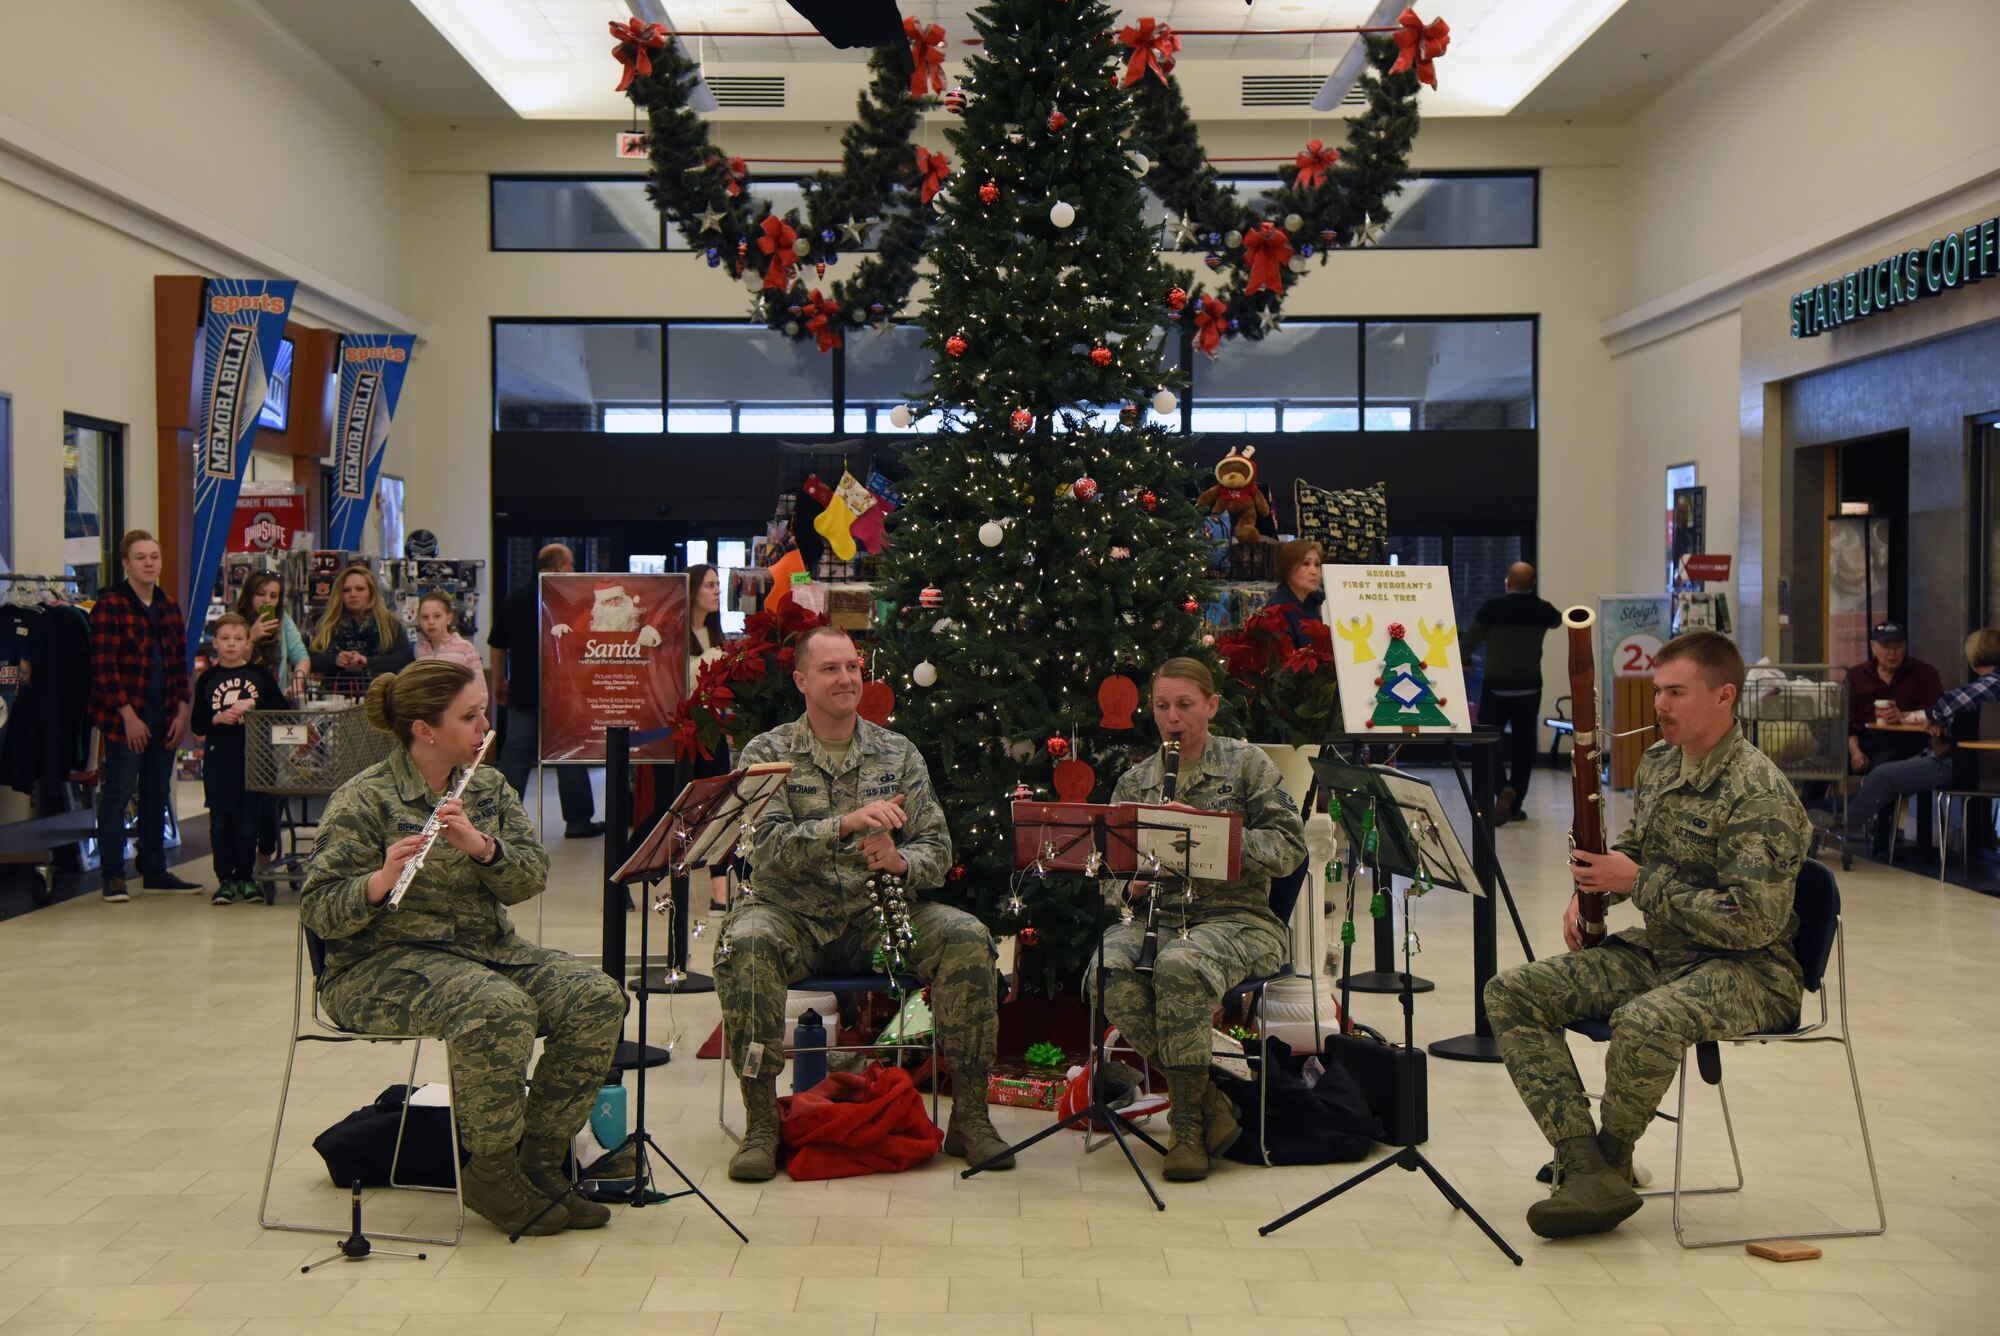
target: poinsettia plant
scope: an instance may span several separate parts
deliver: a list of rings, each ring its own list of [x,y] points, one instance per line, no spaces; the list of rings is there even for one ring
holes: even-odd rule
[[[737,749],[755,736],[796,716],[801,707],[792,679],[796,641],[808,630],[825,624],[825,618],[786,597],[775,612],[757,612],[746,619],[744,636],[728,645],[724,653],[699,667],[694,687],[673,716],[676,745],[703,759],[711,759],[725,738]]]
[[[1295,623],[1306,642],[1302,647],[1294,643],[1293,622],[1284,608],[1269,608],[1250,616],[1242,630],[1218,637],[1217,646],[1228,677],[1244,699],[1244,736],[1251,741],[1293,744],[1320,742],[1343,731],[1329,627],[1323,622],[1306,618]]]

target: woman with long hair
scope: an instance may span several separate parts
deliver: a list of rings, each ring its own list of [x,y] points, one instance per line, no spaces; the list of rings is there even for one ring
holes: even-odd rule
[[[1287,928],[1270,908],[1271,881],[1296,869],[1307,854],[1298,805],[1282,791],[1277,768],[1258,746],[1209,733],[1221,701],[1210,669],[1194,658],[1172,658],[1155,671],[1150,690],[1153,719],[1161,738],[1178,740],[1176,800],[1164,803],[1168,761],[1164,749],[1124,773],[1110,800],[1242,815],[1241,874],[1231,881],[1196,879],[1187,887],[1163,882],[1158,871],[1108,886],[1108,891],[1131,903],[1159,894],[1155,965],[1150,973],[1138,970],[1146,925],[1137,917],[1106,930],[1102,1009],[1135,1049],[1169,1076],[1171,1141],[1164,1172],[1169,1181],[1205,1179],[1211,1157],[1223,1153],[1242,1132],[1231,1102],[1209,1082],[1212,1016],[1227,990],[1247,978],[1273,973],[1286,961],[1290,946]],[[1098,983],[1094,965],[1084,982],[1091,993]]]
[[[336,584],[336,591],[320,618],[311,641],[311,668],[335,689],[357,695],[366,684],[382,674],[397,672],[414,659],[406,628],[385,602],[379,581],[365,563],[355,562],[345,568]]]
[[[298,627],[288,612],[283,610],[284,583],[281,576],[273,572],[252,572],[244,584],[233,610],[249,624],[253,662],[261,663],[281,684],[288,684],[292,695],[298,697],[310,670],[310,654]]]
[[[617,981],[570,955],[530,944],[514,932],[505,910],[544,891],[549,861],[519,801],[496,767],[475,769],[458,799],[442,801],[479,754],[489,729],[479,684],[461,664],[432,659],[374,679],[364,699],[368,722],[396,739],[388,757],[340,786],[328,801],[303,887],[301,921],[327,945],[318,991],[329,1016],[345,1028],[443,1039],[447,1043],[461,1144],[471,1156],[461,1179],[465,1205],[510,1234],[546,1234],[607,1224],[609,1211],[574,1194],[562,1164],[606,1077],[623,1025],[626,997]],[[425,841],[422,830],[435,811],[440,832],[396,907],[386,901]],[[546,1040],[529,1092],[529,1066],[538,1034]]]

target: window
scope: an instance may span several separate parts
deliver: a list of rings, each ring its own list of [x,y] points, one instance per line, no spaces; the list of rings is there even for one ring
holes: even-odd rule
[[[1354,322],[1291,322],[1260,340],[1238,339],[1227,342],[1215,361],[1198,354],[1194,360],[1191,418],[1195,432],[1353,431],[1359,429],[1359,328]]]
[[[1534,427],[1535,357],[1534,322],[1527,320],[1477,321],[1369,322],[1366,327],[1363,392],[1366,408],[1363,430],[1520,429]]]
[[[496,322],[494,328],[495,425],[501,430],[632,431],[633,413],[650,414],[655,423],[663,412],[661,338],[658,324]]]
[[[78,577],[78,592],[86,598],[120,577],[116,548],[124,529],[122,427],[113,423],[66,412],[63,429],[64,574]]]
[[[868,330],[852,333],[844,338],[846,423],[843,430],[893,432],[935,430],[942,417],[934,412],[900,430],[889,420],[889,412],[897,405],[920,399],[927,392],[934,356],[924,345],[924,331],[915,325],[894,325],[880,335]]]
[[[589,179],[512,178],[495,176],[491,181],[491,249],[498,251],[644,251],[662,249],[663,217],[646,194],[645,180],[637,177]]]
[[[668,432],[728,432],[792,434],[828,433],[834,431],[831,355],[821,354],[812,340],[789,341],[760,326],[677,323],[668,327],[669,395]]]
[[[1421,248],[1425,249],[1533,247],[1538,245],[1539,174],[1531,171],[1415,173],[1405,179],[1402,192],[1389,200],[1390,216],[1376,246],[1384,248]],[[1252,204],[1278,186],[1273,177],[1224,177],[1219,183],[1234,190],[1240,200]],[[1148,226],[1164,229],[1169,211],[1151,191],[1145,192],[1144,219]],[[1172,233],[1163,231],[1162,248],[1172,248]],[[1323,243],[1313,237],[1309,242],[1317,248]]]

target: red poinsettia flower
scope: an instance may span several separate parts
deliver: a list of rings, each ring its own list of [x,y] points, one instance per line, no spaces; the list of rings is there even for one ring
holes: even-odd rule
[[[1305,619],[1300,622],[1300,629],[1314,647],[1322,653],[1331,661],[1333,652],[1332,648],[1330,627],[1324,622],[1313,619]]]
[[[795,671],[795,650],[793,646],[787,645],[780,648],[777,655],[776,665],[781,675],[789,676]]]
[[[732,681],[739,682],[761,681],[765,676],[768,666],[767,658],[761,651],[734,656],[730,673]]]

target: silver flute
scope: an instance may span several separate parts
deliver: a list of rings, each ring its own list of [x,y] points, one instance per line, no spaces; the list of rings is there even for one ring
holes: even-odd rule
[[[460,799],[491,746],[496,734],[490,730],[485,736],[478,752],[446,795],[433,810],[420,833],[424,842],[406,865],[386,900],[387,907],[392,910],[399,908],[401,901],[442,831],[441,811],[443,806]]]

